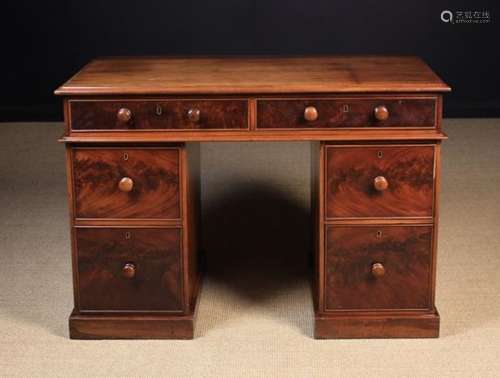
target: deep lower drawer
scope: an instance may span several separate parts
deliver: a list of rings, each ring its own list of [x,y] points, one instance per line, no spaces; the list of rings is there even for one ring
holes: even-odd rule
[[[179,197],[180,187],[179,148],[82,148],[72,149],[73,177],[75,200],[75,217],[80,218],[134,218],[157,219],[180,219],[180,202]]]
[[[326,310],[431,309],[432,234],[433,230],[431,226],[326,226],[325,282],[324,293]]]
[[[121,228],[76,228],[75,233],[77,254],[78,298],[80,311],[182,311],[181,242],[181,230],[174,228],[129,229]]]
[[[208,100],[186,99],[170,100],[125,100],[118,99],[114,100],[69,100],[69,113],[72,130],[133,130],[166,129],[190,130],[203,129],[248,129],[248,104],[246,100],[236,99],[220,100],[216,99]]]
[[[325,189],[326,203],[326,218],[335,218],[408,217],[431,217],[433,213],[434,193],[434,165],[435,147],[431,145],[382,145],[378,146],[368,145],[352,146],[332,145],[326,147],[326,185]]]
[[[257,128],[264,129],[303,128],[307,129],[322,128],[359,128],[374,127],[378,128],[391,127],[424,127],[431,128],[436,126],[436,98],[348,98],[336,97],[334,98],[283,99],[261,99],[257,101]]]

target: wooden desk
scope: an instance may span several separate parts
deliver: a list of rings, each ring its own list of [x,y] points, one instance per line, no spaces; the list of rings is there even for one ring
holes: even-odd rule
[[[192,338],[196,301],[201,285],[198,263],[199,177],[199,141],[318,141],[312,157],[315,270],[314,274],[315,338],[438,337],[439,316],[434,304],[441,141],[447,137],[441,132],[442,93],[451,90],[420,59],[412,57],[346,57],[258,58],[116,58],[94,60],[55,92],[64,97],[65,133],[61,140],[66,144],[75,307],[69,321],[71,338]]]

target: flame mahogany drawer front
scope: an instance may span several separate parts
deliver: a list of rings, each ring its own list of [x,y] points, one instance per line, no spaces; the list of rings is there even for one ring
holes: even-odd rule
[[[227,100],[203,100],[187,99],[185,100],[73,100],[69,102],[69,108],[72,130],[132,130],[165,129],[191,130],[202,129],[248,129],[248,104],[246,100],[231,99]]]
[[[182,311],[182,280],[180,262],[180,229],[168,228],[137,229],[131,228],[77,228],[75,231],[77,252],[78,298],[81,311]]]
[[[320,128],[348,128],[369,127],[373,128],[396,127],[403,127],[432,128],[436,126],[436,98],[430,98],[403,98],[399,99],[391,98],[313,98],[309,99],[263,99],[257,101],[257,128],[266,129],[301,128],[309,129]]]
[[[393,309],[431,309],[432,226],[384,226],[327,226],[326,233],[325,296],[325,310],[362,310]]]
[[[134,218],[157,219],[180,219],[180,211],[179,188],[180,184],[179,175],[180,169],[178,148],[76,148],[72,149],[74,195],[75,201],[75,218]]]
[[[429,217],[433,216],[435,149],[434,145],[408,146],[392,146],[388,145],[374,146],[367,145],[361,146],[345,146],[340,145],[326,147],[326,218],[354,218],[391,217]]]

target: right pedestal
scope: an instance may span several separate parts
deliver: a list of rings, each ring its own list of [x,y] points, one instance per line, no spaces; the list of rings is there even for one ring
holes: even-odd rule
[[[434,304],[437,231],[440,158],[440,141],[379,141],[368,143],[321,144],[314,147],[313,162],[315,166],[313,178],[319,185],[313,188],[314,195],[316,236],[315,241],[315,338],[354,338],[439,337],[439,315]]]

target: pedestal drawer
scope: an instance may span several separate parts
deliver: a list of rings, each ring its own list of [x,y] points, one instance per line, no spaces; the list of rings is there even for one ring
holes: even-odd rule
[[[362,218],[385,217],[431,217],[433,213],[434,193],[434,164],[435,147],[431,145],[377,145],[349,146],[337,145],[326,147],[326,218]]]
[[[363,310],[392,309],[431,309],[432,230],[431,226],[326,226],[325,289],[325,310]]]
[[[76,228],[75,235],[77,252],[78,298],[80,311],[182,311],[181,279],[180,229],[172,228]]]
[[[72,153],[74,193],[75,193],[75,218],[115,218],[176,219],[180,218],[179,181],[180,165],[178,148],[73,148]]]

